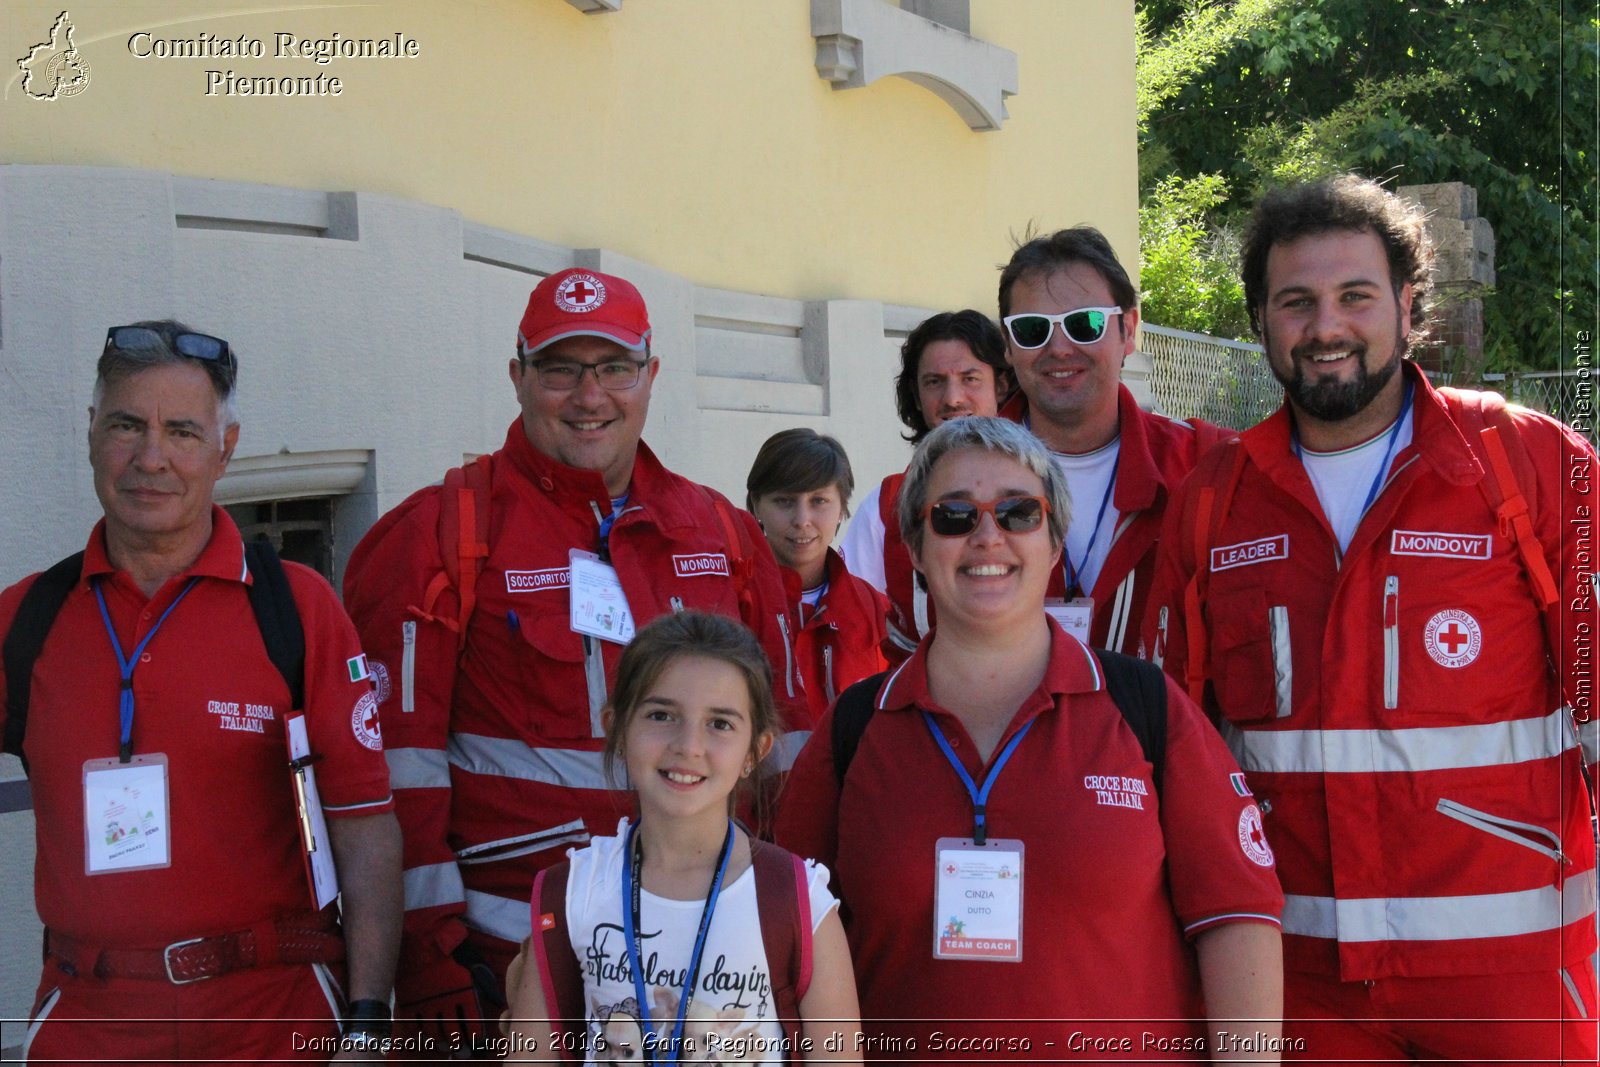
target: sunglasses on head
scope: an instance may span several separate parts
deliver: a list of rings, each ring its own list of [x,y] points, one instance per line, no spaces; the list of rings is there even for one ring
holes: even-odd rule
[[[1077,309],[1057,315],[1038,313],[1022,313],[1008,316],[1003,319],[1011,340],[1017,348],[1030,350],[1042,347],[1048,343],[1054,326],[1059,323],[1064,335],[1073,342],[1082,345],[1097,343],[1104,335],[1111,317],[1122,314],[1123,309],[1116,307],[1090,307]]]
[[[947,500],[934,503],[924,509],[923,518],[932,532],[940,536],[951,537],[967,536],[977,529],[984,514],[992,515],[998,528],[1009,533],[1027,533],[1038,529],[1051,508],[1046,500],[1036,496],[1012,496],[982,503],[964,500]]]
[[[189,358],[218,363],[231,373],[237,368],[228,342],[213,336],[190,332],[180,332],[173,335],[172,346],[178,354]],[[161,333],[148,327],[132,326],[120,326],[109,329],[104,349],[131,352],[163,347],[165,342]]]

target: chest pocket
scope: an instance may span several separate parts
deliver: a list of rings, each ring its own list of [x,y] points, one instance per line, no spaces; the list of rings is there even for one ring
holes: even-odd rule
[[[1288,716],[1292,710],[1293,673],[1288,611],[1285,606],[1270,604],[1267,594],[1260,588],[1248,588],[1213,596],[1210,608],[1212,640],[1211,681],[1220,713],[1228,720],[1239,723],[1259,722]]]

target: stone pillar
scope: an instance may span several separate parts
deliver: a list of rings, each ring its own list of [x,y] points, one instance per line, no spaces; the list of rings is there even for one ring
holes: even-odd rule
[[[1443,373],[1449,381],[1470,386],[1480,382],[1484,363],[1482,293],[1495,282],[1493,231],[1488,221],[1477,214],[1476,189],[1459,182],[1398,187],[1397,194],[1420,205],[1428,215],[1428,229],[1436,248],[1433,307],[1428,336],[1411,354],[1417,363],[1431,373]]]

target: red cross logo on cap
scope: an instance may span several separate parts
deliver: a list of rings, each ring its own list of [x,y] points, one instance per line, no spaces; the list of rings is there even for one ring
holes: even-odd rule
[[[584,273],[575,273],[562,281],[557,287],[554,294],[555,303],[562,310],[571,313],[580,313],[594,310],[604,303],[606,298],[605,284],[592,274]]]

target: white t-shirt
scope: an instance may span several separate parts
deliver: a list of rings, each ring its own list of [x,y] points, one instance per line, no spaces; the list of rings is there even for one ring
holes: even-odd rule
[[[1364,513],[1366,501],[1375,481],[1389,473],[1382,468],[1412,442],[1412,412],[1408,406],[1391,447],[1389,439],[1393,424],[1372,439],[1350,448],[1333,452],[1315,452],[1301,447],[1301,459],[1342,552],[1346,549]]]
[[[849,571],[881,592],[887,592],[884,552],[886,530],[880,514],[881,483],[867,492],[853,511],[838,549]]]
[[[705,1058],[713,1034],[721,1051],[709,1058],[779,1064],[784,1060],[782,1024],[777,1017],[757,907],[753,866],[722,888],[709,929],[698,980],[685,1023],[684,1039],[694,1042],[695,1054],[685,1048],[683,1062]],[[571,864],[566,901],[569,937],[584,977],[584,1005],[591,1039],[603,1039],[614,1051],[585,1062],[621,1062],[622,1045],[632,1052],[630,1061],[643,1062],[639,1015],[623,929],[623,863],[629,820],[622,819],[616,837],[594,838],[588,847],[568,851]],[[653,1029],[660,1037],[663,1053],[672,1030],[705,901],[671,900],[640,891],[640,954]],[[829,873],[824,866],[807,860],[808,886],[813,931],[838,903],[828,889]]]
[[[1066,479],[1072,504],[1072,514],[1065,541],[1063,568],[1070,581],[1076,567],[1077,585],[1086,595],[1092,590],[1109,552],[1118,523],[1119,511],[1107,495],[1111,487],[1120,451],[1120,436],[1100,449],[1081,455],[1052,452],[1052,458]],[[1099,512],[1103,500],[1105,504],[1104,515]]]

